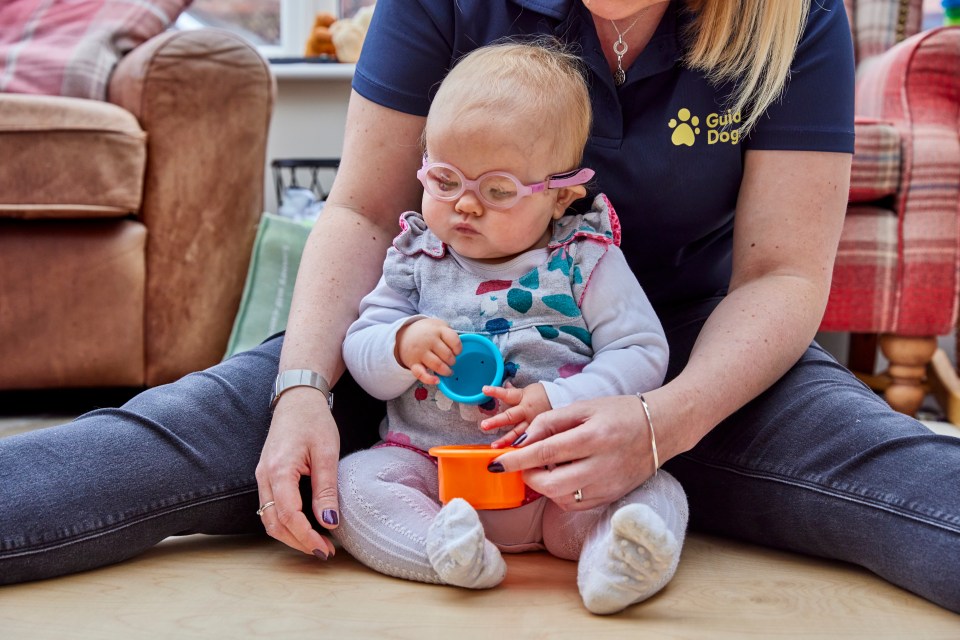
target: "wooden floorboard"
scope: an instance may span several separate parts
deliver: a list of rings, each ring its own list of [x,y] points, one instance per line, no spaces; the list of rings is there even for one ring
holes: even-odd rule
[[[892,585],[859,568],[693,533],[688,537],[677,575],[668,587],[652,599],[615,616],[594,616],[583,608],[575,585],[576,565],[541,553],[507,556],[508,578],[498,588],[482,592],[414,583],[382,576],[358,564],[342,551],[326,563],[291,550],[266,537],[173,537],[141,556],[123,564],[62,578],[0,588],[0,640],[78,639],[137,639],[352,638],[487,640],[617,638],[717,639],[836,638],[891,639],[960,639],[960,617]],[[0,436],[61,422],[60,416],[0,416]],[[952,424],[931,425],[940,433],[957,434]]]
[[[57,579],[0,588],[0,636],[8,640],[46,638],[94,639],[211,638],[282,638],[509,639],[658,638],[687,639],[795,638],[960,639],[960,617],[895,587],[858,568],[696,534],[689,537],[677,575],[666,589],[650,600],[615,616],[594,616],[583,609],[575,584],[576,564],[539,553],[508,556],[508,577],[499,587],[483,592],[415,583],[383,576],[358,564],[342,551],[325,564],[264,538],[194,536],[168,540],[139,558],[111,567]]]

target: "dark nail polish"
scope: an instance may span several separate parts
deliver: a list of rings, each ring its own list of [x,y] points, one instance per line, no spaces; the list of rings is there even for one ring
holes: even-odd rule
[[[501,463],[497,462],[491,462],[487,467],[487,471],[494,473],[500,473],[505,471],[504,467]]]
[[[511,446],[518,446],[524,442],[527,439],[528,435],[527,433],[524,433],[518,437],[512,444]]]
[[[321,560],[325,561],[328,559],[328,555],[323,551],[319,549],[314,549],[313,552],[314,555]]]
[[[332,525],[338,525],[338,512],[332,509],[327,509],[322,512],[321,516],[322,520],[325,524]]]

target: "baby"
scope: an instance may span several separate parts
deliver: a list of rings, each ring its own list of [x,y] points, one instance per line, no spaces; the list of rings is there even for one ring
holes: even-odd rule
[[[600,194],[586,214],[567,213],[571,203],[586,196],[593,170],[579,168],[591,123],[589,94],[578,59],[554,43],[488,45],[465,56],[442,82],[426,118],[424,163],[417,175],[424,188],[422,212],[403,213],[378,286],[362,300],[359,319],[350,327],[342,349],[346,365],[361,387],[388,403],[379,445],[341,460],[339,474],[341,521],[333,533],[349,554],[373,569],[400,578],[472,588],[490,588],[502,582],[507,568],[500,553],[544,549],[559,557],[578,561],[578,586],[586,607],[594,613],[612,613],[652,596],[668,582],[677,568],[687,520],[686,497],[676,480],[662,470],[616,503],[583,509],[581,491],[556,502],[529,490],[525,503],[515,509],[478,511],[462,499],[439,503],[436,462],[426,452],[431,446],[469,443],[520,444],[525,428],[537,414],[584,398],[645,392],[662,384],[667,364],[667,342],[655,313],[618,247],[620,227],[612,205]],[[505,387],[483,388],[491,400],[478,406],[454,402],[437,388],[438,376],[450,375],[463,333],[480,333],[495,341],[505,359]]]

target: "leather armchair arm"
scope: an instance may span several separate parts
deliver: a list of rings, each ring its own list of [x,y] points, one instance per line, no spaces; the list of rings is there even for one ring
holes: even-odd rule
[[[266,143],[276,86],[265,60],[244,39],[223,30],[165,32],[133,50],[118,63],[109,84],[109,100],[133,113],[147,134],[147,164],[140,218],[147,228],[145,343],[148,386],[164,383],[221,360],[240,299],[255,232],[262,209]]]

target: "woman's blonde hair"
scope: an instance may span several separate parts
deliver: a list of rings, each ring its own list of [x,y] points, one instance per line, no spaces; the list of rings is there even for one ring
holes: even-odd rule
[[[688,0],[687,5],[695,16],[688,34],[688,49],[684,59],[688,66],[705,73],[710,82],[719,83],[733,81],[735,87],[726,107],[743,115],[742,135],[750,131],[767,108],[779,98],[788,80],[790,67],[809,12],[810,0]]]
[[[520,125],[553,137],[556,152],[569,166],[557,168],[564,170],[579,166],[591,127],[591,104],[583,67],[579,57],[554,38],[542,37],[521,42],[503,41],[475,49],[460,59],[442,82],[432,102],[424,132],[424,140],[431,129],[431,117],[440,113],[463,122],[476,117],[478,122],[494,124],[504,117],[519,119]]]

